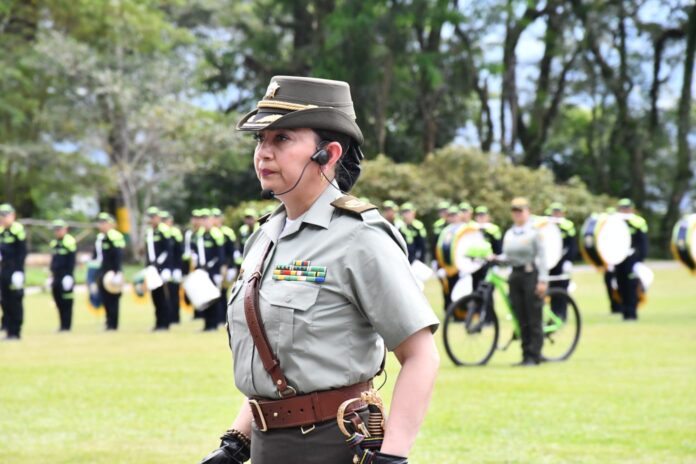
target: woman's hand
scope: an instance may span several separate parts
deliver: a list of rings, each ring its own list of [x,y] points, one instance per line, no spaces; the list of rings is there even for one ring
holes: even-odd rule
[[[548,288],[548,283],[543,281],[539,281],[536,286],[536,293],[539,298],[543,298],[545,295]]]

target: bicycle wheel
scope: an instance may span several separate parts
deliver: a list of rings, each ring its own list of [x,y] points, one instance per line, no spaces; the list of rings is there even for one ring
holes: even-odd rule
[[[484,307],[482,297],[476,294],[470,294],[452,303],[448,308],[444,322],[443,333],[445,349],[451,360],[458,366],[470,366],[486,364],[496,350],[499,330],[498,320],[494,310],[490,307],[487,311]]]
[[[542,349],[542,357],[548,361],[561,361],[569,358],[577,346],[581,332],[581,317],[576,303],[563,288],[550,288],[545,298],[542,315],[543,321],[544,343]],[[554,301],[555,313],[552,309],[551,305]]]

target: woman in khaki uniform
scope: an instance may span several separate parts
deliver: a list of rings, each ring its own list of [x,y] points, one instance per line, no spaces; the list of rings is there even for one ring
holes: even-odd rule
[[[283,203],[271,215],[261,218],[262,225],[248,240],[239,274],[230,296],[227,315],[236,386],[247,397],[230,429],[222,438],[221,447],[204,459],[203,463],[242,463],[251,456],[253,464],[288,463],[351,463],[356,453],[349,448],[335,421],[339,405],[370,388],[372,378],[380,372],[386,349],[393,351],[401,365],[380,451],[362,453],[357,459],[375,463],[404,463],[427,410],[439,361],[432,334],[439,324],[409,268],[404,240],[380,215],[374,206],[342,193],[350,190],[359,176],[363,136],[356,123],[349,88],[345,82],[276,75],[256,109],[244,117],[236,128],[255,132],[257,142],[253,163],[266,199],[275,196]],[[364,415],[364,404],[356,403],[356,414]]]

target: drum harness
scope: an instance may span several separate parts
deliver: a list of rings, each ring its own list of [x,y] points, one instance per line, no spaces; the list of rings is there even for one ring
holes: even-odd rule
[[[249,398],[248,402],[258,429],[262,432],[274,429],[300,427],[303,434],[309,433],[315,428],[315,424],[336,418],[340,430],[347,438],[346,442],[353,450],[355,454],[361,456],[369,450],[379,450],[384,436],[384,428],[385,416],[383,403],[377,391],[373,388],[372,380],[341,388],[298,395],[296,389],[289,385],[278,360],[271,348],[265,331],[263,327],[259,307],[259,296],[263,267],[274,246],[270,240],[256,268],[246,285],[244,296],[244,311],[247,324],[254,344],[264,367],[272,379],[280,399]],[[357,412],[368,408],[369,417],[367,426]],[[385,357],[376,376],[384,371]]]

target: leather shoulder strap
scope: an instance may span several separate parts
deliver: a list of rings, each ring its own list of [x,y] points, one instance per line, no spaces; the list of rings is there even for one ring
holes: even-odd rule
[[[294,389],[289,386],[277,358],[273,352],[264,329],[259,308],[259,293],[263,267],[265,262],[273,247],[274,243],[270,240],[257,266],[247,284],[244,296],[244,308],[245,318],[254,344],[258,352],[265,370],[269,373],[280,396],[285,397],[294,396],[296,393]]]

